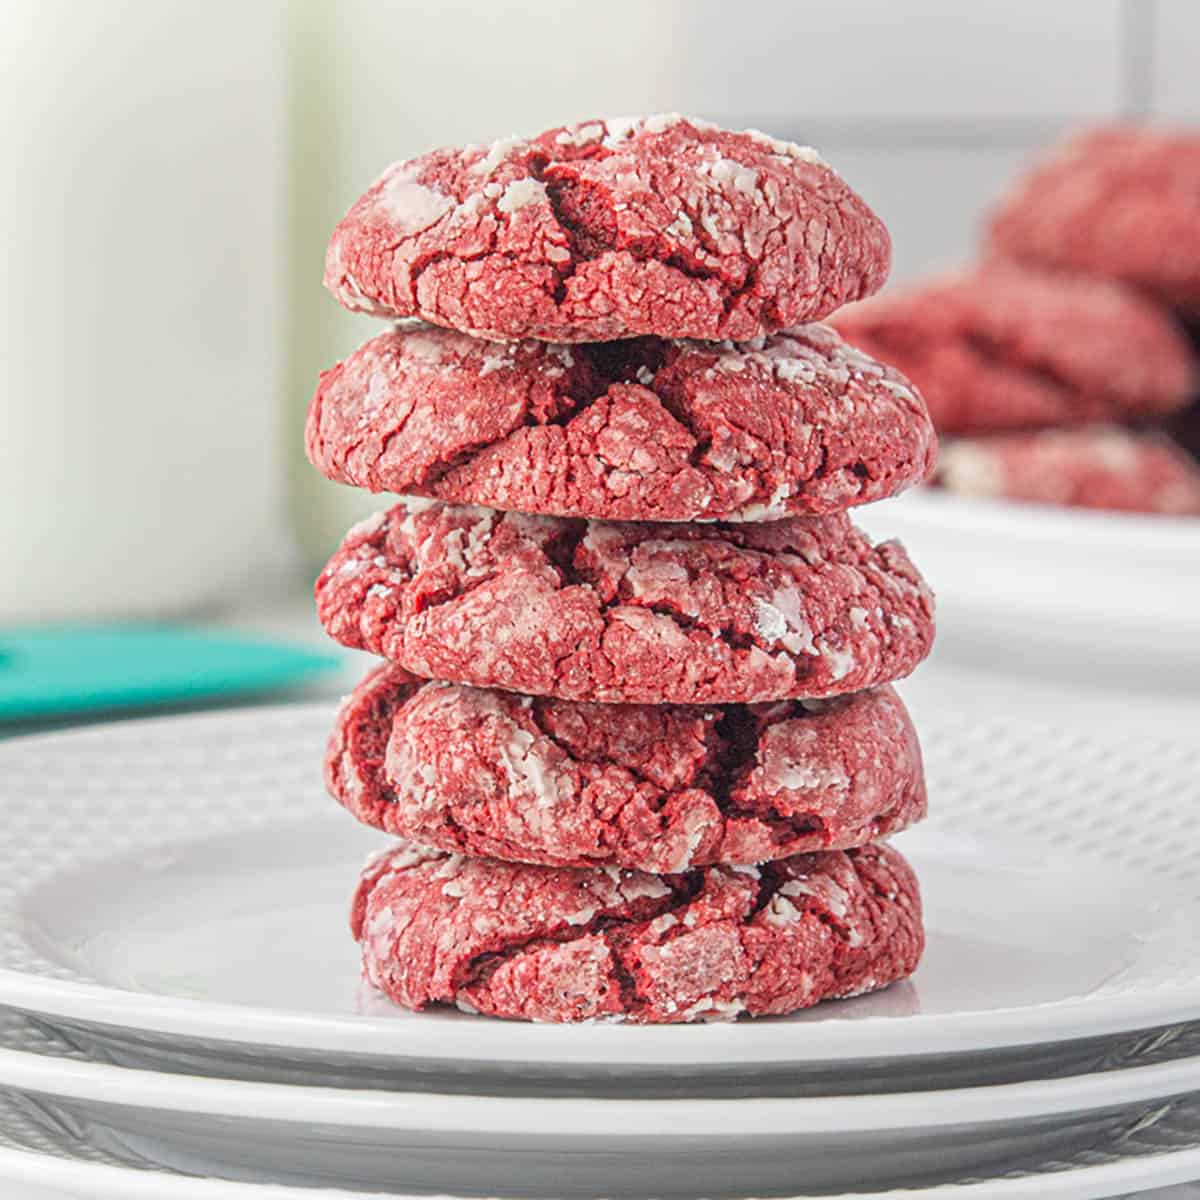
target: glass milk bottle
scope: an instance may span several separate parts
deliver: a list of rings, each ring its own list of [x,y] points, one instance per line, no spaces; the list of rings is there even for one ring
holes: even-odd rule
[[[282,3],[186,3],[179,0],[77,4],[64,0],[0,2],[0,54],[8,112],[0,132],[5,167],[0,203],[7,257],[0,295],[0,620],[159,615],[191,610],[230,598],[281,550],[279,418],[286,195],[284,12]]]

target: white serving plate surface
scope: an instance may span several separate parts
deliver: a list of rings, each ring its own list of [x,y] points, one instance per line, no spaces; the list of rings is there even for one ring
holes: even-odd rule
[[[560,1026],[497,1022],[444,1010],[405,1014],[361,986],[345,916],[358,865],[381,837],[359,827],[322,794],[319,755],[333,713],[324,705],[155,720],[9,742],[0,748],[0,797],[8,834],[0,848],[0,1002],[151,1055],[195,1051],[334,1068],[366,1064],[391,1069],[583,1071],[616,1075],[802,1072],[871,1060],[905,1061],[1125,1033],[1200,1019],[1200,831],[1195,820],[1200,749],[1189,739],[1149,741],[1076,727],[931,708],[926,699],[922,715],[934,815],[928,824],[897,839],[922,875],[930,934],[928,955],[914,979],[880,993],[779,1020],[688,1027]]]
[[[961,496],[921,487],[896,498],[855,510],[854,519],[877,539],[899,538],[939,596],[939,622],[956,640],[966,627],[992,640],[1008,637],[1012,654],[1021,655],[1040,643],[1063,645],[1121,659],[1133,667],[1153,660],[1156,671],[1183,660],[1193,673],[1200,664],[1200,519],[1098,511]]]

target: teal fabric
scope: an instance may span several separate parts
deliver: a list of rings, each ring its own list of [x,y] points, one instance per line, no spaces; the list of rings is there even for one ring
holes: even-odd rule
[[[24,720],[65,713],[92,713],[112,709],[188,702],[285,687],[340,665],[336,657],[253,637],[199,629],[116,625],[105,627],[63,626],[0,629],[0,721]]]

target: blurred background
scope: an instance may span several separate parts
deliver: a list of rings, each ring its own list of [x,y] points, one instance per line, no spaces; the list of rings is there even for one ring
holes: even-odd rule
[[[0,50],[7,89],[2,210],[9,259],[3,282],[0,624],[18,632],[55,620],[173,619],[320,644],[308,600],[311,579],[350,522],[382,501],[324,481],[302,458],[302,417],[319,372],[369,336],[371,321],[342,312],[320,286],[325,241],[338,218],[387,163],[441,144],[483,140],[597,115],[677,110],[815,145],[881,215],[894,236],[896,282],[971,255],[981,215],[1033,154],[1079,126],[1123,116],[1200,124],[1200,6],[1192,0],[924,0],[809,3],[804,0],[610,0],[600,4],[446,0],[433,4],[300,0],[106,0],[1,0]]]

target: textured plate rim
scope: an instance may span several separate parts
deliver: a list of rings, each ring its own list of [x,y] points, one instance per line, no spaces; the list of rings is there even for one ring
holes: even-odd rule
[[[813,1033],[793,1036],[816,1045],[822,1056],[778,1056],[778,1023],[767,1020],[672,1026],[634,1026],[618,1024],[566,1025],[503,1022],[504,1038],[484,1029],[484,1019],[454,1025],[454,1053],[431,1045],[418,1020],[322,1015],[129,992],[100,985],[37,977],[0,968],[0,1006],[82,1027],[248,1047],[378,1058],[382,1055],[431,1063],[527,1064],[575,1066],[678,1065],[678,1047],[663,1046],[665,1039],[706,1038],[703,1061],[714,1068],[759,1063],[818,1065],[869,1059],[902,1060],[943,1053],[979,1053],[1022,1046],[1057,1044],[1122,1033],[1134,1033],[1200,1019],[1200,982],[1187,990],[1167,985],[1120,998],[1106,997],[1102,1013],[1092,998],[1063,1000],[1041,1005],[935,1016],[832,1018],[819,1023],[789,1026],[789,1032],[812,1028]],[[904,1045],[895,1041],[900,1025],[904,1025]],[[551,1047],[556,1055],[551,1062],[541,1056]]]
[[[1200,1057],[1043,1080],[928,1091],[808,1097],[672,1098],[513,1097],[427,1091],[409,1092],[252,1081],[152,1071],[0,1046],[0,1087],[66,1101],[202,1117],[234,1118],[254,1123],[288,1123],[409,1133],[525,1137],[595,1140],[683,1137],[725,1138],[784,1136],[802,1130],[805,1135],[884,1133],[890,1131],[935,1130],[954,1125],[985,1126],[1126,1107],[1200,1093]]]
[[[797,1193],[779,1200],[996,1200],[1026,1200],[1030,1198],[1085,1200],[1190,1183],[1200,1177],[1200,1134],[1192,1146],[1118,1157],[1115,1161],[1080,1163],[1074,1159],[1016,1176],[1003,1165],[996,1175],[925,1187],[889,1189],[881,1191],[820,1195]],[[322,1200],[379,1200],[379,1192],[202,1178],[154,1168],[55,1155],[32,1148],[0,1145],[0,1179],[46,1187],[73,1190],[94,1200]],[[391,1200],[467,1200],[447,1194],[439,1196],[387,1193]]]
[[[53,977],[0,967],[0,1005],[78,1026],[259,1049],[265,1046],[317,1056],[330,1054],[456,1064],[631,1067],[679,1064],[679,1048],[689,1038],[688,1054],[712,1067],[764,1062],[815,1065],[867,1059],[903,1060],[930,1054],[977,1053],[1023,1045],[1046,1045],[1200,1020],[1200,976],[1143,986],[1123,993],[1096,993],[1037,1004],[948,1014],[844,1018],[833,1016],[819,1022],[787,1024],[791,1047],[786,1058],[780,1058],[779,1023],[771,1020],[679,1026],[635,1026],[605,1023],[568,1025],[456,1020],[452,1047],[431,1046],[428,1026],[419,1019],[337,1016],[131,991],[99,983]],[[253,718],[293,723],[331,718],[331,704],[319,702],[299,705],[265,705],[225,712],[161,716],[17,738],[0,746],[0,766],[7,754],[30,746],[56,749],[79,739],[93,743],[114,733],[139,747],[163,732],[233,728]]]

